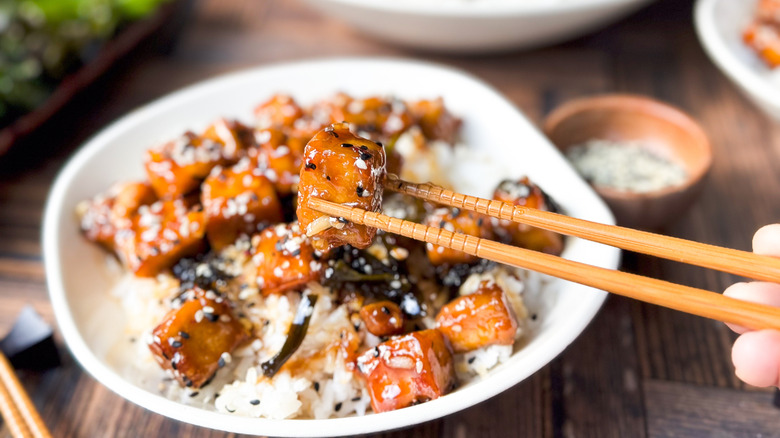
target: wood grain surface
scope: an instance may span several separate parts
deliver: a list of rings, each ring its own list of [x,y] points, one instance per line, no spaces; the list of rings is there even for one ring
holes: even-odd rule
[[[280,61],[336,55],[392,55],[431,60],[463,68],[498,88],[538,125],[554,107],[572,98],[610,92],[646,94],[680,107],[702,123],[714,146],[715,164],[699,201],[664,234],[748,251],[756,227],[780,220],[780,127],[748,102],[707,59],[692,28],[692,1],[661,0],[617,24],[584,38],[545,49],[488,56],[454,57],[413,52],[374,41],[291,0],[201,0],[177,44],[170,52],[136,55],[120,64],[25,144],[0,159],[0,334],[8,331],[23,305],[30,304],[54,325],[41,257],[40,232],[42,211],[53,177],[79,145],[102,127],[131,110],[178,88],[225,72]],[[486,437],[529,436],[552,437],[780,436],[780,412],[772,405],[772,391],[747,387],[735,379],[729,353],[734,336],[723,324],[612,296],[584,333],[557,359],[515,387],[466,411],[408,429],[379,435],[389,437]],[[42,373],[20,372],[20,376],[55,437],[231,436],[170,420],[125,401],[86,375],[62,346],[64,366]],[[629,253],[624,254],[623,270],[719,292],[739,277]],[[10,436],[3,424],[0,437]]]

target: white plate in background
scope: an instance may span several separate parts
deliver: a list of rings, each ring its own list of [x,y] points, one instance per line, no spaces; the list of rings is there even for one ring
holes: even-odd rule
[[[569,215],[613,225],[614,220],[608,209],[558,152],[513,105],[489,86],[469,75],[447,67],[411,61],[372,58],[319,60],[262,67],[226,75],[183,89],[126,115],[89,140],[64,168],[53,186],[44,215],[43,248],[48,287],[57,322],[67,345],[81,365],[101,383],[128,400],[150,410],[181,421],[215,429],[239,433],[279,436],[323,436],[348,435],[389,430],[441,417],[466,408],[506,390],[547,364],[579,335],[599,309],[606,293],[571,283],[560,282],[535,334],[509,361],[495,368],[485,379],[478,379],[437,400],[392,412],[326,420],[274,420],[231,416],[175,402],[131,383],[106,358],[107,349],[122,339],[123,317],[119,302],[108,294],[114,280],[105,262],[106,253],[82,237],[74,211],[77,203],[100,192],[118,180],[143,179],[142,151],[189,129],[199,131],[220,115],[250,121],[252,108],[277,92],[289,93],[304,104],[331,96],[339,90],[357,96],[392,94],[404,99],[443,97],[448,108],[464,120],[463,142],[504,165],[486,170],[468,166],[460,177],[486,195],[501,177],[527,174],[548,192]],[[568,239],[564,257],[607,268],[616,268],[619,257],[618,249],[577,239]]]
[[[390,42],[411,48],[456,53],[485,53],[543,46],[577,37],[605,26],[638,9],[653,0],[306,0],[310,5],[324,14],[340,20],[365,33]]]
[[[699,39],[706,52],[718,68],[753,102],[773,118],[780,120],[780,71],[774,72],[743,42],[742,32],[751,21],[755,11],[757,0],[698,0],[695,9],[695,24]]]

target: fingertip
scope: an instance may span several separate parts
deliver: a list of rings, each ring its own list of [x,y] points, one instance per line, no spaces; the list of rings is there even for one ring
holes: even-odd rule
[[[761,227],[754,235],[752,243],[754,253],[773,256],[780,256],[780,224],[772,224]]]
[[[737,377],[744,382],[754,386],[761,387],[777,386],[780,381],[780,332],[775,330],[762,330],[742,334],[735,342],[732,351],[732,359]]]
[[[751,297],[752,291],[749,283],[743,282],[739,282],[728,287],[723,293],[723,295],[736,299],[745,300],[750,301],[749,297]],[[740,334],[747,332],[749,329],[743,326],[730,323],[725,324],[733,331]]]

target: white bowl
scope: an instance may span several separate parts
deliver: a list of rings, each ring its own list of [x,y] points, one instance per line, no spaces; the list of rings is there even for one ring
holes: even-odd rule
[[[443,96],[448,107],[464,119],[463,141],[505,164],[480,170],[480,162],[464,163],[462,179],[477,187],[475,195],[486,195],[499,178],[526,173],[544,188],[571,215],[603,223],[615,223],[611,213],[589,187],[576,174],[561,155],[512,104],[483,82],[451,68],[416,62],[385,59],[338,59],[294,63],[258,68],[216,78],[172,94],[131,113],[100,132],[73,157],[57,178],[46,206],[43,235],[44,259],[51,300],[62,335],[75,357],[90,374],[119,395],[154,412],[189,423],[232,432],[278,436],[327,436],[366,433],[403,427],[447,415],[487,399],[525,379],[554,358],[585,328],[604,300],[606,293],[563,281],[548,296],[553,304],[540,315],[541,322],[527,345],[483,379],[463,386],[452,395],[398,411],[364,416],[322,420],[273,420],[231,416],[171,401],[132,383],[106,357],[108,349],[122,338],[123,314],[118,301],[108,293],[115,278],[107,268],[105,253],[80,235],[74,209],[78,201],[92,196],[117,180],[144,178],[141,162],[142,151],[189,128],[200,129],[219,116],[235,117],[250,120],[252,107],[277,92],[288,92],[304,103],[327,97],[340,90],[359,96],[391,93],[402,98]],[[569,239],[564,256],[608,268],[617,267],[619,250],[577,239]],[[488,177],[478,177],[476,171],[489,171]]]
[[[413,48],[458,53],[474,53],[493,52],[535,47],[556,43],[588,33],[606,25],[638,9],[653,0],[433,0],[307,0],[309,4],[318,9],[323,13],[343,21],[359,30],[383,40]]]
[[[723,73],[752,101],[760,108],[775,119],[780,119],[780,72],[772,72],[742,40],[742,31],[752,19],[756,6],[757,0],[698,0],[695,9],[695,25],[700,40],[706,52]]]

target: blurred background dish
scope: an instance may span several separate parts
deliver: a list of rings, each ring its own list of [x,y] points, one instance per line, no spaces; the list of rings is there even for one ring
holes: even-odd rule
[[[751,100],[759,107],[775,119],[780,119],[780,72],[774,71],[743,41],[743,33],[755,17],[758,0],[698,0],[695,9],[695,25],[700,42],[716,66]]]
[[[586,177],[612,210],[619,225],[634,228],[655,229],[663,226],[677,218],[690,207],[701,190],[706,175],[712,165],[712,151],[709,140],[698,123],[678,109],[652,99],[639,96],[615,94],[578,99],[564,104],[549,115],[544,124],[544,132],[554,144],[571,159],[575,158],[572,148],[598,148],[588,167],[602,174]],[[615,149],[623,149],[622,156],[615,153]],[[581,166],[575,166],[582,172]]]
[[[537,47],[555,43],[586,34],[610,23],[638,9],[653,0],[519,0],[515,1],[499,0],[305,0],[324,14],[338,19],[369,35],[400,45],[420,49],[456,53],[478,53]]]

